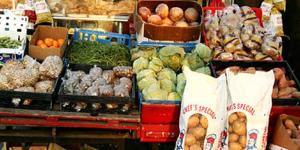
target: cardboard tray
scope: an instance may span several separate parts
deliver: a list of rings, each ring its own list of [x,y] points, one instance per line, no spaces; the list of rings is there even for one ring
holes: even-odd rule
[[[152,40],[169,41],[194,41],[199,40],[200,34],[202,30],[201,18],[202,16],[202,10],[201,6],[197,3],[193,1],[175,0],[146,0],[144,1],[139,1],[136,9],[135,16],[134,21],[135,19],[135,27],[137,31],[138,34],[144,34],[144,37],[148,38]],[[161,4],[159,3],[163,3],[168,4],[169,8],[175,7],[179,7],[183,9],[184,10],[188,8],[189,7],[193,7],[197,9],[199,13],[199,17],[198,21],[200,25],[192,27],[185,27],[183,28],[171,26],[160,26],[147,23],[139,16],[137,12],[140,7],[144,7],[144,6],[148,8],[153,12],[158,4]]]
[[[283,123],[284,120],[289,119],[290,119],[297,124],[300,124],[300,119],[299,117],[291,116],[285,114],[281,114],[278,119],[275,127],[273,131],[273,136],[271,144],[272,142],[272,144],[280,147],[283,148],[290,150],[300,150],[300,145],[299,140],[291,139],[287,133],[287,131]],[[299,144],[296,144],[297,143]]]
[[[82,95],[78,95],[64,94],[63,89],[63,84],[61,84],[59,91],[58,97],[60,104],[60,106],[61,110],[68,111],[76,111],[70,107],[63,107],[63,104],[66,102],[72,102],[70,103],[79,102],[83,102],[87,104],[88,105],[86,109],[80,112],[91,112],[92,110],[91,104],[94,103],[101,103],[101,105],[106,104],[116,103],[117,104],[120,106],[121,105],[129,104],[133,104],[135,103],[136,95],[136,78],[134,75],[132,78],[132,90],[129,97],[125,97],[107,96],[94,96]],[[94,66],[92,65],[83,65],[69,64],[68,68],[73,71],[76,71],[81,70],[87,73],[89,72],[89,70]],[[107,68],[103,69],[105,70],[109,69]],[[102,112],[103,110],[104,109],[99,110]]]
[[[32,39],[29,44],[29,54],[30,56],[39,60],[43,60],[48,56],[55,55],[63,58],[64,52],[68,44],[68,30],[67,28],[59,27],[42,26],[38,26],[32,37]],[[65,41],[62,47],[58,48],[40,48],[40,47],[35,45],[38,39],[44,40],[46,38],[52,38],[56,40],[59,39],[65,39]]]
[[[296,87],[299,91],[300,89],[300,83],[287,61],[224,61],[214,60],[210,62],[210,66],[212,73],[213,77],[217,77],[217,71],[220,70],[226,69],[228,67],[232,66],[249,67],[257,67],[262,69],[268,71],[274,68],[285,68],[286,74],[288,77],[296,82]],[[291,99],[284,99],[276,98],[278,99],[273,99],[273,105],[282,106],[293,106],[300,105],[300,99],[293,98]]]

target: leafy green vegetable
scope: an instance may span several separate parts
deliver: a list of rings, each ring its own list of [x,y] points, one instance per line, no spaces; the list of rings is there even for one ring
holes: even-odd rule
[[[168,96],[168,92],[164,90],[160,89],[160,88],[159,84],[155,83],[153,84],[151,84],[148,88],[144,89],[142,93],[145,100],[166,100]]]
[[[210,61],[212,57],[212,50],[208,47],[205,45],[201,43],[199,43],[199,45],[198,43],[192,53],[195,54],[197,54],[199,58],[200,58],[206,62]]]
[[[83,41],[79,41],[81,42],[75,42],[71,47],[70,51],[68,55],[70,59],[70,63],[77,64],[99,65],[100,66],[106,68],[117,66],[127,66],[131,65],[130,60],[130,55],[129,50],[125,45],[115,44],[110,45],[106,44],[102,44],[97,42]]]
[[[144,78],[147,77],[152,77],[156,78],[156,75],[154,71],[150,69],[145,69],[143,70],[138,73],[137,74],[137,81],[139,81]]]
[[[167,79],[163,79],[161,80],[160,81],[160,85],[161,89],[162,89],[168,92],[168,93],[172,92],[176,90],[176,86],[175,85],[171,80]]]
[[[183,61],[183,65],[185,65],[191,68],[191,70],[196,70],[196,69],[204,66],[205,65],[203,60],[199,57],[198,56],[197,54],[193,53],[190,53],[186,54],[186,55]]]
[[[211,72],[209,67],[207,66],[199,68],[195,71],[201,73],[208,75],[211,75]]]
[[[186,83],[186,79],[183,73],[181,73],[177,75],[177,84],[176,91],[182,98],[184,90]]]
[[[179,71],[181,68],[182,64],[181,64],[184,58],[185,52],[183,48],[176,46],[167,46],[161,49],[160,49],[159,53],[159,57],[162,61],[165,66],[171,68],[175,71]]]
[[[147,61],[149,60],[143,57],[141,57],[139,58],[133,62],[133,70],[136,74],[137,73],[144,69],[148,68],[149,61]]]
[[[156,57],[157,53],[157,52],[156,48],[152,47],[136,47],[138,48],[131,49],[131,61],[133,61],[141,57],[147,58],[148,59],[152,57]]]
[[[176,92],[172,92],[168,94],[168,96],[167,100],[181,100],[181,96]]]
[[[138,82],[138,87],[140,91],[144,90],[144,89],[149,87],[150,85],[154,83],[158,84],[158,82],[154,77],[150,76],[151,77],[146,77],[142,79]]]
[[[161,80],[166,79],[171,80],[175,85],[176,83],[176,74],[172,69],[168,68],[166,68],[162,69],[157,75],[158,75],[158,80]]]
[[[158,58],[157,57],[153,57],[149,64],[149,67],[147,68],[154,70],[156,73],[160,71],[164,68],[162,61]]]
[[[8,48],[15,49],[21,46],[22,45],[20,41],[16,40],[13,40],[9,37],[0,37],[0,48]]]

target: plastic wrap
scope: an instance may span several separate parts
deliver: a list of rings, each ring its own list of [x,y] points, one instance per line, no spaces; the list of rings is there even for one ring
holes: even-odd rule
[[[101,77],[97,79],[92,83],[92,86],[99,86],[106,85],[107,84],[105,79]]]
[[[104,72],[103,70],[103,75],[102,76],[107,82],[108,83],[113,83],[114,78],[115,80],[115,75],[113,71],[111,70],[105,70]]]
[[[58,77],[61,72],[63,68],[63,62],[61,58],[57,56],[48,56],[43,62],[40,66],[39,70],[42,76],[48,77],[53,79],[58,78]]]
[[[98,96],[99,95],[99,91],[97,86],[93,86],[89,87],[85,92],[85,95],[94,96]]]
[[[129,92],[132,90],[132,82],[129,78],[123,77],[121,78],[120,79],[120,84],[127,88]]]
[[[121,97],[129,97],[129,90],[122,84],[115,86],[114,89],[114,96]]]
[[[116,76],[119,77],[124,77],[131,78],[133,75],[133,71],[132,67],[128,66],[116,66],[118,67],[114,67],[113,70]]]
[[[35,85],[35,92],[42,93],[49,93],[53,91],[54,83],[54,81],[39,81],[41,82],[37,82]]]
[[[94,67],[90,69],[89,73],[91,76],[93,81],[94,81],[102,76],[102,72],[103,72],[102,68],[95,66]]]
[[[114,95],[114,91],[111,85],[102,85],[104,86],[99,86],[99,95],[102,96],[113,96]]]

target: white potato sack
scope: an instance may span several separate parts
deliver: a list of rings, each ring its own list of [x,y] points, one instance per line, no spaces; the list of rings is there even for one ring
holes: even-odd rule
[[[262,150],[266,149],[269,119],[269,116],[272,105],[272,98],[271,96],[273,88],[274,80],[274,76],[273,71],[266,72],[262,71],[257,71],[253,74],[247,73],[235,73],[230,71],[230,69],[226,69],[226,75],[228,87],[227,116],[226,127],[228,136],[224,138],[223,149],[236,150]]]
[[[210,76],[204,74],[191,71],[189,68],[184,66],[183,70],[186,80],[186,84],[181,105],[180,119],[179,120],[180,133],[176,143],[175,150],[213,150],[218,149],[221,145],[221,134],[224,128],[225,123],[226,111],[226,106],[227,102],[226,99],[227,95],[226,84],[226,79],[224,74],[218,78],[214,78]]]

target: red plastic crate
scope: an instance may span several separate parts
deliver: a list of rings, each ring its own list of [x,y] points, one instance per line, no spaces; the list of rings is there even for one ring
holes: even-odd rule
[[[176,104],[150,104],[144,103],[142,104],[141,117],[141,122],[147,124],[147,123],[152,124],[169,124],[174,123],[178,124],[179,120],[180,110],[180,105]]]
[[[142,124],[141,130],[140,139],[142,142],[173,142],[177,139],[179,131],[178,124],[170,124],[166,125],[158,124]]]

